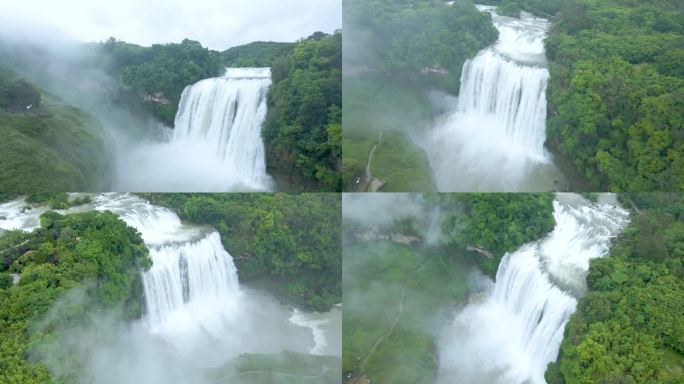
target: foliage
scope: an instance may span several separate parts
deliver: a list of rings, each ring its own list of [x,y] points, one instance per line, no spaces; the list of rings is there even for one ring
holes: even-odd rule
[[[39,109],[41,97],[40,90],[35,86],[24,79],[17,79],[13,81],[0,83],[0,108],[8,110],[22,110],[30,105]]]
[[[168,104],[146,103],[147,110],[169,126],[173,124],[182,92],[185,87],[202,79],[219,76],[226,66],[271,66],[273,83],[268,95],[268,113],[261,131],[266,145],[268,170],[277,180],[281,189],[337,191],[341,189],[339,174],[341,158],[341,33],[329,35],[318,32],[309,37],[294,43],[257,42],[229,49],[221,53],[204,48],[197,42],[186,39],[180,44],[155,45],[147,48],[111,39],[101,45],[101,50],[109,60],[109,71],[125,85],[117,92],[130,108],[140,107],[142,96],[161,92],[168,100]]]
[[[567,2],[560,8],[551,33],[546,43],[551,75],[548,93],[549,105],[548,134],[550,147],[570,164],[572,173],[583,174],[593,190],[636,191],[670,191],[684,188],[684,97],[684,75],[681,63],[684,59],[684,22],[681,3],[675,0],[650,1],[642,0],[627,1],[615,0],[601,1],[576,0]]]
[[[442,214],[442,241],[446,246],[462,252],[468,247],[476,247],[492,254],[491,258],[472,251],[470,255],[481,269],[491,276],[495,275],[500,261],[506,252],[511,252],[528,242],[538,239],[553,229],[555,222],[553,215],[553,194],[516,194],[494,193],[474,193],[470,194],[442,194],[432,195],[432,200],[440,207]]]
[[[140,99],[145,95],[160,92],[168,99],[169,104],[148,104],[148,110],[162,121],[169,125],[173,124],[182,93],[186,86],[193,84],[200,80],[220,75],[224,68],[220,53],[203,47],[199,42],[185,39],[181,43],[161,44],[155,44],[150,47],[143,47],[110,38],[100,46],[101,51],[109,61],[109,71],[114,75],[126,86],[135,91]]]
[[[369,153],[374,144],[378,143],[371,165],[371,174],[387,183],[381,191],[430,191],[435,189],[426,154],[423,149],[414,144],[407,132],[428,124],[431,116],[431,110],[421,90],[407,84],[387,82],[385,77],[367,75],[362,78],[346,77],[344,81],[343,94],[345,116],[343,138],[343,178],[346,191],[354,191],[360,186],[355,182],[359,177],[364,179]]]
[[[212,382],[220,383],[247,384],[268,384],[272,383],[285,384],[306,384],[310,383],[323,384],[334,384],[339,383],[341,374],[339,357],[321,356],[284,351],[279,354],[243,354],[235,358],[223,366],[215,370],[211,378]]]
[[[91,198],[87,195],[80,196],[73,199],[69,199],[69,194],[62,192],[49,192],[45,193],[34,193],[27,196],[25,200],[28,203],[47,203],[51,209],[59,210],[81,205],[87,204],[91,202]]]
[[[565,0],[483,0],[478,2],[479,4],[492,5],[498,6],[497,11],[498,14],[514,17],[519,17],[520,11],[526,11],[542,17],[553,17],[562,8],[563,4],[568,4],[572,3]]]
[[[109,171],[107,156],[108,152],[100,125],[93,117],[72,106],[61,103],[40,90],[42,102],[27,111],[23,105],[18,109],[0,107],[0,191],[6,192],[95,190],[106,189],[106,175]],[[0,90],[8,84],[29,84],[24,80],[18,79],[13,72],[0,68]],[[31,85],[32,92],[39,89]]]
[[[272,64],[272,77],[273,83],[269,92],[268,111],[262,130],[267,152],[267,163],[269,169],[284,190],[296,185],[300,190],[303,185],[307,190],[341,191],[340,169],[341,165],[342,107],[341,92],[341,60],[342,56],[341,31],[331,35],[318,32],[307,38],[297,42],[287,54],[274,58]]]
[[[221,55],[224,63],[230,67],[271,67],[277,58],[290,53],[296,43],[278,42],[263,42],[259,41],[231,48],[222,52]]]
[[[633,207],[631,223],[612,248],[609,257],[592,260],[587,280],[589,291],[579,302],[577,311],[569,321],[558,361],[547,369],[547,379],[552,383],[681,383],[684,378],[684,323],[681,316],[684,310],[684,198],[676,194],[631,194],[621,196],[623,203]]]
[[[21,279],[17,285],[0,290],[0,381],[4,383],[40,383],[51,382],[46,368],[34,360],[43,358],[38,349],[54,340],[58,329],[90,321],[89,314],[99,311],[111,311],[126,319],[138,318],[142,313],[142,284],[140,280],[140,270],[152,266],[144,244],[137,231],[127,226],[111,212],[92,212],[62,216],[53,212],[47,212],[41,218],[41,227],[31,232],[11,231],[0,234],[0,270],[9,270],[21,274]],[[52,356],[67,366],[78,366],[68,351],[63,351],[58,357]],[[76,382],[76,370],[61,377],[51,377],[58,382]]]
[[[341,300],[340,218],[342,205],[338,194],[152,194],[146,196],[152,203],[174,208],[181,218],[192,222],[210,224],[220,233],[224,246],[233,257],[238,269],[239,278],[243,281],[253,281],[263,284],[277,296],[295,304],[320,311],[326,310]]]
[[[415,132],[429,125],[434,113],[425,92],[437,88],[453,94],[458,92],[461,73],[465,60],[496,40],[497,33],[488,14],[478,12],[471,2],[461,0],[448,5],[440,1],[418,0],[345,0],[345,22],[344,52],[345,79],[343,83],[344,103],[344,149],[343,180],[346,190],[356,190],[356,179],[364,176],[369,151],[378,140],[379,133],[383,135],[371,168],[373,176],[386,182],[385,191],[435,190],[425,152],[411,138]],[[394,152],[397,148],[406,152]]]
[[[436,338],[434,332],[440,322],[439,311],[465,303],[467,291],[466,276],[468,268],[458,259],[435,248],[422,248],[380,241],[373,241],[347,246],[343,250],[344,285],[343,364],[344,377],[353,379],[364,374],[371,382],[390,383],[435,383],[437,373]],[[370,356],[372,347],[380,339],[380,343]],[[361,367],[367,356],[367,363]]]
[[[488,14],[477,11],[472,2],[459,0],[448,6],[445,2],[425,0],[347,0],[345,4],[345,26],[351,37],[345,42],[345,53],[348,41],[350,56],[345,58],[349,65],[365,71],[378,71],[393,78],[393,82],[403,77],[422,88],[426,85],[439,87],[453,93],[458,91],[462,65],[465,60],[496,40],[497,34]],[[424,68],[430,68],[447,71],[440,74],[426,76],[420,73]]]

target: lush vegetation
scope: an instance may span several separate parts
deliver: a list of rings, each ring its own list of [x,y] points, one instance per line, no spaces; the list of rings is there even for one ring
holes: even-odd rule
[[[548,145],[560,156],[567,173],[577,175],[585,180],[591,190],[638,191],[671,191],[684,189],[684,96],[684,7],[680,0],[609,0],[605,1],[585,0],[559,1],[523,0],[502,0],[501,5],[508,13],[523,9],[542,15],[554,15],[553,28],[546,42],[547,54],[550,61],[551,80],[549,87]]]
[[[340,364],[340,357],[318,356],[285,351],[277,355],[255,354],[243,354],[232,360],[211,374],[211,382],[220,383],[243,384],[306,384],[310,383],[323,384],[339,384],[341,375]]]
[[[262,129],[262,135],[266,144],[268,172],[277,180],[280,189],[337,191],[341,190],[339,171],[341,167],[341,32],[330,35],[318,32],[295,43],[256,42],[219,52],[204,48],[197,42],[186,39],[180,44],[157,44],[147,48],[111,39],[99,46],[108,60],[108,70],[119,79],[122,86],[113,93],[118,102],[133,110],[145,110],[169,125],[173,124],[182,92],[186,86],[203,79],[221,75],[227,66],[243,67],[256,66],[271,66],[273,83],[268,96],[268,113]],[[145,95],[163,96],[163,102],[142,102]]]
[[[279,183],[282,189],[341,191],[340,171],[341,167],[342,106],[341,79],[342,60],[341,31],[330,35],[319,32],[296,43],[290,53],[276,57],[271,64],[273,84],[269,92],[268,112],[262,131],[267,151],[267,162],[269,171]]]
[[[151,202],[175,209],[181,218],[192,222],[209,224],[219,231],[223,244],[233,257],[241,280],[263,285],[278,297],[299,306],[322,311],[341,301],[340,217],[341,213],[341,203],[339,194],[155,194],[146,196]]]
[[[218,76],[225,70],[220,53],[203,47],[199,42],[186,39],[180,43],[162,44],[155,44],[150,47],[143,47],[110,38],[99,47],[108,61],[108,71],[120,80],[122,87],[118,92],[125,103],[135,106],[141,103],[144,96],[161,92],[169,103],[165,104],[151,102],[146,104],[148,111],[169,125],[173,125],[181,95],[186,86],[203,79]],[[131,98],[137,102],[131,102]]]
[[[512,252],[524,244],[539,239],[552,230],[555,225],[553,214],[553,194],[513,194],[491,193],[477,193],[473,194],[439,194],[434,196],[442,212],[442,242],[449,248],[464,252],[468,247],[486,251],[490,256],[476,252],[467,253],[484,272],[492,276],[496,274],[500,260],[506,252]]]
[[[488,14],[479,12],[470,1],[456,1],[451,5],[439,1],[421,0],[347,0],[345,4],[345,26],[350,36],[344,40],[350,44],[350,57],[345,57],[345,62],[349,64],[353,72],[366,72],[379,71],[384,75],[391,76],[393,81],[410,81],[421,89],[427,86],[437,86],[454,93],[459,89],[459,81],[463,64],[465,60],[496,40],[497,33]]]
[[[373,146],[378,144],[370,166],[371,175],[380,179],[385,183],[381,191],[390,192],[435,191],[426,153],[411,140],[409,132],[428,125],[431,117],[430,107],[421,91],[406,84],[387,82],[384,77],[367,75],[363,77],[345,77],[343,91],[344,115],[343,150],[343,178],[346,191],[365,191],[363,184],[369,153]]]
[[[74,107],[65,104],[9,70],[0,67],[0,192],[98,190],[107,189],[106,175],[109,171],[107,150],[100,125],[93,117]]]
[[[352,383],[364,382],[364,376],[372,382],[393,383],[435,383],[437,371],[436,342],[438,336],[437,332],[443,324],[445,311],[449,312],[456,306],[465,304],[468,290],[467,274],[475,265],[493,276],[505,252],[512,251],[527,242],[539,239],[552,229],[555,223],[553,217],[553,194],[426,194],[421,202],[423,209],[408,216],[388,213],[393,219],[373,230],[385,234],[404,235],[403,239],[395,235],[393,242],[383,240],[363,241],[364,224],[347,219],[344,223],[345,245],[343,250],[344,308],[343,337],[343,370],[346,381]],[[396,200],[403,203],[391,212],[415,211],[406,200]],[[467,250],[475,246],[489,255]],[[407,239],[413,239],[412,244],[403,244]]]
[[[488,14],[478,12],[470,1],[455,1],[452,6],[440,1],[416,0],[350,0],[345,2],[345,75],[343,91],[345,103],[343,176],[346,190],[352,191],[364,186],[356,183],[357,178],[363,178],[369,151],[378,142],[378,151],[371,167],[371,175],[386,182],[383,191],[429,191],[434,189],[426,156],[413,140],[414,135],[429,125],[434,113],[427,100],[426,91],[440,89],[453,94],[458,92],[462,67],[465,60],[496,40],[497,34]],[[399,160],[395,148],[403,149],[408,156]],[[383,140],[378,141],[379,132],[383,132]]]
[[[64,216],[48,211],[41,218],[41,227],[31,232],[11,231],[0,234],[0,269],[3,273],[0,279],[0,382],[7,383],[77,382],[81,361],[69,351],[51,352],[50,344],[58,339],[60,329],[89,323],[94,313],[109,313],[126,320],[140,317],[142,313],[142,284],[140,280],[140,270],[152,266],[147,251],[138,233],[110,212],[92,212]],[[47,360],[68,368],[51,375],[41,361]],[[18,273],[21,279],[15,286],[6,277],[7,272]]]
[[[223,61],[228,67],[272,67],[276,59],[283,55],[290,53],[296,43],[278,42],[260,42],[262,41],[229,48],[221,53]]]
[[[440,311],[465,302],[467,293],[466,277],[468,268],[458,259],[434,249],[422,249],[400,244],[378,241],[374,241],[345,247],[343,251],[344,273],[343,372],[348,382],[367,382],[358,378],[364,376],[372,382],[387,383],[435,383],[437,373],[436,336],[434,330],[438,328]]]
[[[30,204],[35,203],[47,203],[50,209],[59,210],[66,209],[71,207],[83,205],[91,202],[90,196],[86,195],[80,196],[70,199],[66,192],[49,192],[47,193],[43,193],[31,194],[26,197],[25,202]]]
[[[589,291],[579,302],[577,311],[568,323],[558,362],[548,366],[546,376],[548,383],[681,383],[684,379],[684,260],[684,198],[679,194],[631,194],[620,196],[624,205],[632,208],[631,223],[613,246],[608,257],[592,260],[587,280]]]

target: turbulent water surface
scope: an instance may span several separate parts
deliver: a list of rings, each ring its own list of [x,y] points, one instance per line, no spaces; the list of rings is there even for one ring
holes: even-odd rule
[[[539,191],[558,190],[564,187],[564,180],[552,162],[550,154],[545,150],[546,88],[549,77],[543,43],[550,24],[545,20],[523,13],[519,19],[496,15],[494,7],[478,6],[480,10],[490,12],[500,37],[496,43],[480,52],[475,58],[466,62],[463,68],[459,95],[454,110],[441,118],[433,129],[426,148],[439,190],[444,191]]]
[[[469,305],[457,313],[453,322],[445,330],[440,341],[440,362],[439,383],[506,384],[545,384],[544,373],[548,363],[556,360],[566,323],[576,307],[577,299],[585,290],[585,278],[591,259],[606,256],[611,241],[628,223],[628,212],[619,207],[611,195],[605,196],[597,203],[590,203],[578,196],[560,194],[554,204],[555,229],[542,240],[525,245],[502,259],[494,283],[489,282],[485,298]]]
[[[136,143],[129,148],[120,149],[117,179],[115,185],[118,190],[133,191],[186,191],[190,189],[197,191],[260,191],[272,189],[272,181],[266,172],[264,143],[261,136],[261,127],[267,112],[267,93],[271,83],[270,68],[228,68],[224,76],[203,80],[187,87],[183,92],[175,120],[173,133],[160,127],[159,141],[146,144]]]
[[[96,196],[91,204],[59,212],[65,213],[89,210],[108,210],[117,214],[129,225],[137,229],[148,247],[153,264],[150,270],[142,272],[145,297],[145,311],[142,326],[150,336],[162,340],[171,353],[176,353],[198,365],[214,366],[242,353],[277,353],[284,350],[321,355],[341,355],[341,312],[337,309],[321,314],[303,312],[280,304],[264,292],[252,290],[240,285],[233,258],[223,247],[219,234],[212,227],[186,224],[171,210],[151,204],[137,196],[113,193]],[[40,214],[46,211],[46,206],[34,206],[29,209],[23,199],[0,204],[0,229],[19,229],[28,230],[38,227]]]

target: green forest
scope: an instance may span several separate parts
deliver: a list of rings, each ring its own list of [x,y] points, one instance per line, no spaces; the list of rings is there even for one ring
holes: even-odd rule
[[[343,250],[344,308],[343,337],[343,366],[345,383],[365,383],[364,378],[371,382],[392,383],[434,383],[437,375],[437,331],[444,320],[443,313],[465,304],[468,296],[467,274],[475,265],[493,276],[503,255],[530,241],[541,238],[554,228],[552,194],[425,194],[424,204],[425,212],[438,212],[436,229],[427,214],[393,220],[388,227],[380,230],[413,237],[419,240],[409,244],[385,240],[361,241],[350,234],[358,231],[362,224],[345,219],[345,246]],[[490,253],[491,257],[468,250],[468,246],[475,246]],[[434,240],[428,241],[433,231],[440,232]]]
[[[206,78],[221,76],[227,66],[270,66],[273,83],[268,95],[269,110],[262,128],[266,148],[268,173],[276,179],[277,189],[285,191],[341,191],[341,55],[341,31],[330,35],[319,32],[293,43],[257,42],[236,47],[220,52],[203,47],[199,42],[187,39],[180,43],[160,44],[144,47],[111,38],[105,42],[80,44],[81,55],[91,57],[78,64],[81,71],[104,72],[97,96],[142,122],[151,117],[169,126],[173,125],[181,96],[185,87]],[[46,74],[30,74],[36,78],[23,78],[13,71],[24,73],[20,65],[23,56],[31,57],[31,48],[0,47],[0,52],[10,68],[0,67],[0,189],[4,191],[96,191],[109,189],[112,139],[104,134],[101,123],[90,114],[67,103],[36,85],[42,81],[50,83]],[[66,67],[75,65],[64,58]],[[139,132],[141,138],[150,132]]]
[[[224,247],[232,254],[241,282],[262,285],[277,297],[293,305],[320,311],[327,311],[335,304],[341,302],[341,252],[340,229],[341,201],[338,194],[149,194],[143,195],[153,203],[172,208],[185,221],[211,225],[220,233]]]
[[[679,0],[484,0],[477,3],[498,5],[500,14],[517,17],[522,10],[547,18],[553,26],[545,43],[551,77],[548,89],[547,146],[570,183],[570,190],[649,191],[675,191],[684,188],[684,77],[684,4]],[[496,33],[487,15],[477,12],[470,1],[457,1],[450,7],[439,1],[417,0],[390,1],[386,0],[359,1],[350,0],[345,3],[345,112],[344,146],[345,152],[343,176],[346,190],[367,190],[368,186],[357,181],[364,175],[371,149],[377,144],[378,152],[384,147],[393,149],[377,154],[369,168],[373,177],[382,180],[382,191],[429,191],[434,189],[425,155],[411,141],[409,134],[429,125],[435,113],[425,97],[425,90],[436,89],[456,94],[463,61],[494,41]],[[402,160],[392,155],[398,150],[407,155]]]
[[[620,194],[620,200],[625,207],[631,207],[631,222],[620,237],[615,240],[608,257],[592,260],[587,280],[589,291],[579,302],[577,311],[571,318],[567,326],[558,361],[547,367],[546,378],[550,384],[629,383],[681,383],[684,376],[684,276],[684,199],[681,194]]]
[[[370,166],[373,176],[385,182],[382,191],[392,192],[405,191],[429,191],[434,189],[424,152],[412,142],[409,134],[428,126],[434,114],[424,93],[434,88],[449,92],[458,91],[462,65],[465,60],[495,41],[497,33],[488,14],[478,12],[470,2],[457,1],[451,6],[439,1],[417,0],[394,1],[386,0],[346,0],[345,5],[345,56],[343,89],[345,117],[343,139],[344,154],[343,175],[346,191],[366,191],[368,186],[356,182],[357,177],[362,176],[366,167],[369,151],[378,143],[376,156]]]
[[[342,35],[339,31],[331,35],[318,32],[308,38],[300,41],[295,44],[290,54],[275,57],[271,66],[273,84],[269,93],[268,112],[262,132],[266,146],[268,170],[285,190],[330,191],[341,191],[342,131]]]
[[[173,125],[181,95],[186,86],[203,79],[222,75],[227,66],[271,66],[273,84],[268,95],[268,113],[261,132],[266,146],[268,171],[276,180],[280,190],[341,191],[339,171],[341,167],[341,54],[341,31],[331,35],[319,32],[293,43],[257,42],[219,52],[203,48],[199,42],[186,39],[180,44],[156,44],[149,48],[111,39],[97,47],[105,54],[108,72],[120,80],[122,86],[114,92],[116,101],[130,109],[151,114],[168,125]],[[165,103],[142,102],[142,96],[158,92],[166,99]]]
[[[31,232],[11,231],[0,234],[0,382],[12,384],[46,383],[53,379],[57,382],[77,382],[80,362],[76,355],[67,350],[53,353],[52,348],[59,338],[59,330],[71,326],[88,325],[95,313],[115,314],[123,320],[139,318],[142,314],[142,287],[140,271],[152,266],[147,251],[138,233],[110,212],[92,212],[62,216],[52,211],[41,216],[41,227]],[[68,368],[52,377],[42,362],[47,360]],[[19,274],[20,278],[16,285],[10,273]]]
[[[506,14],[515,14],[522,9],[551,19],[553,26],[545,44],[550,65],[551,78],[548,90],[547,146],[560,158],[560,167],[576,181],[573,189],[624,191],[673,191],[684,189],[684,65],[684,4],[679,0],[583,0],[561,1],[526,0],[502,0],[483,3],[498,4]]]
[[[140,272],[151,268],[152,262],[139,233],[108,210],[63,215],[48,210],[40,218],[40,227],[30,232],[19,231],[0,231],[0,383],[82,383],[87,364],[83,355],[99,343],[112,343],[118,329],[143,315],[143,289]],[[340,207],[339,196],[331,194],[294,195],[280,194],[163,194],[147,195],[152,201],[174,207],[184,220],[213,225],[220,232],[224,245],[232,253],[242,283],[269,290],[285,304],[325,312],[341,300],[341,271],[339,225]],[[284,352],[279,354],[244,354],[202,373],[217,382],[283,383],[308,382],[336,383],[341,375],[339,358]],[[53,210],[90,203],[90,196],[70,196],[65,193],[42,193],[25,196],[26,206],[47,205]],[[71,340],[73,330],[98,330],[90,344]],[[0,202],[17,197],[6,193]]]
[[[0,66],[0,191],[6,192],[41,191],[62,191],[79,189],[96,190],[106,189],[108,185],[105,175],[109,173],[108,147],[100,124],[94,117],[79,109],[65,103],[7,68]]]
[[[469,251],[468,258],[487,274],[494,278],[500,262],[505,253],[514,251],[523,244],[539,239],[554,229],[553,205],[554,195],[550,193],[536,194],[476,193],[478,194],[436,194],[434,198],[442,214],[442,231],[441,240],[449,250],[464,252],[469,247],[487,251],[492,257],[485,257],[480,253]]]

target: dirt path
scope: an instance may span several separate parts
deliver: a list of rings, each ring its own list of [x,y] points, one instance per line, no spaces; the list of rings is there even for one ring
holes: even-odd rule
[[[410,281],[412,275],[417,271],[428,261],[431,256],[427,256],[422,262],[412,269],[408,271],[406,278],[401,288],[400,299],[398,306],[397,314],[387,332],[386,332],[377,339],[363,360],[360,362],[358,370],[359,375],[353,378],[348,382],[351,384],[366,384],[371,381],[363,374],[366,364],[377,348],[383,341],[393,333],[397,325],[400,320],[404,310],[404,305],[406,293],[406,289]]]
[[[363,192],[377,192],[386,182],[372,176],[371,167],[374,154],[377,148],[381,144],[382,136],[382,131],[378,131],[378,138],[371,148],[368,155],[367,163],[365,171],[365,177],[363,181],[359,186],[358,191]]]

